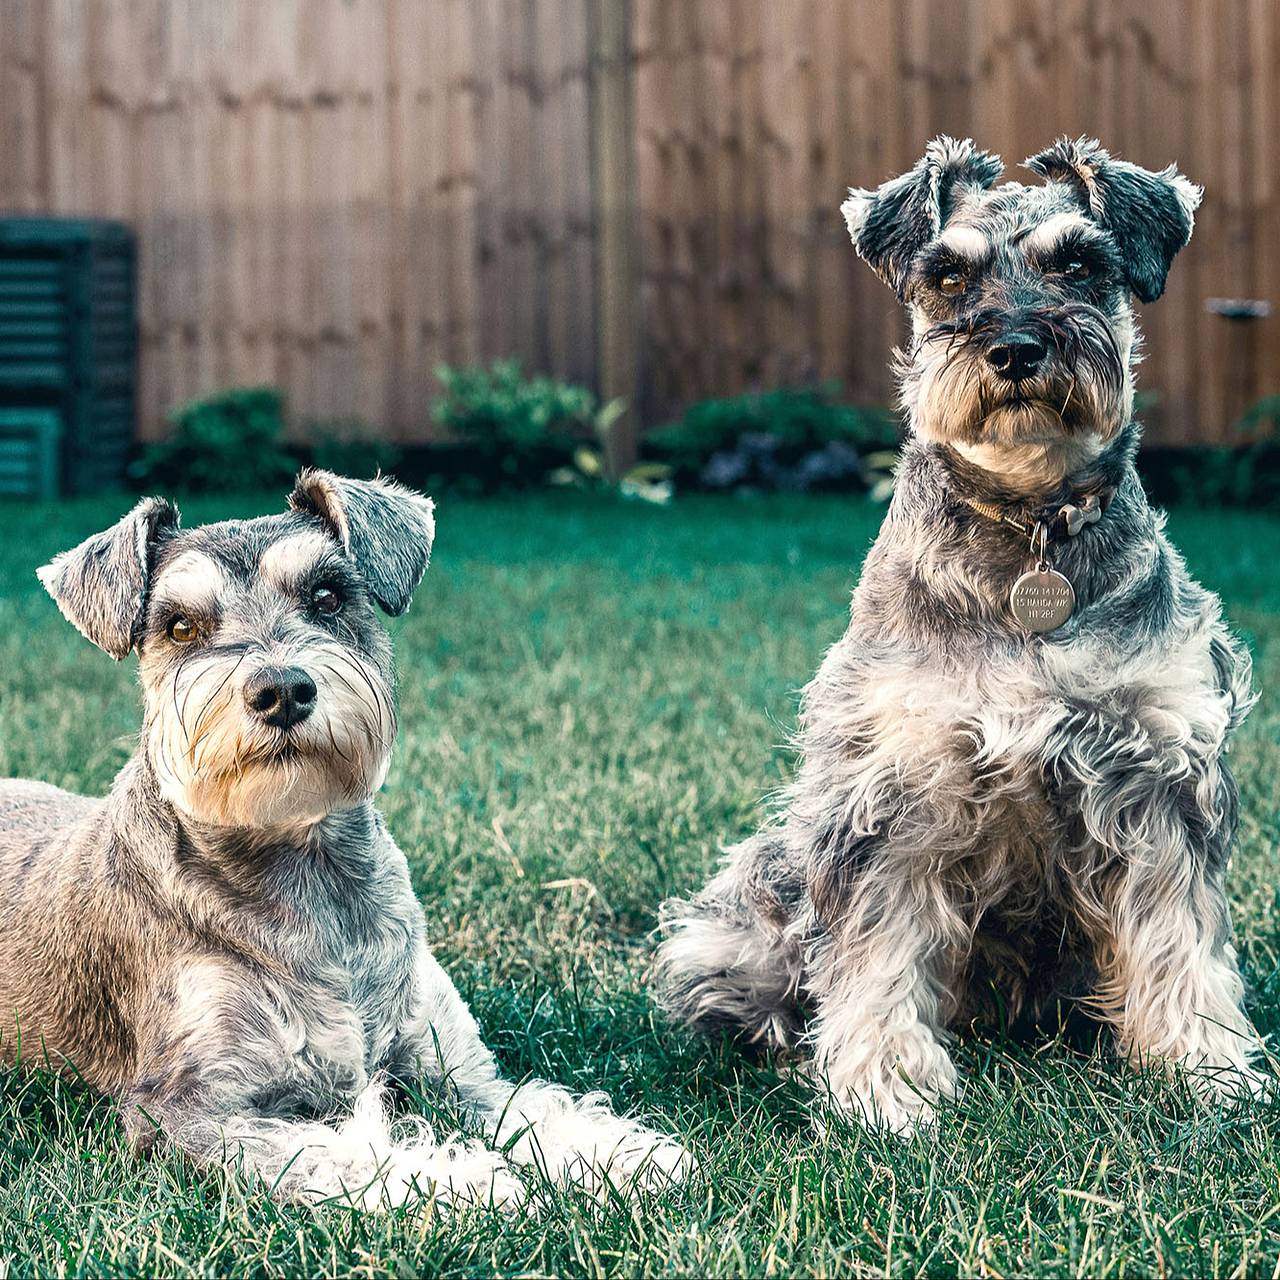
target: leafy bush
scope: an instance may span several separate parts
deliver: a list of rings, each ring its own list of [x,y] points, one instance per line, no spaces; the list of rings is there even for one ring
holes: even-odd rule
[[[395,470],[403,458],[403,452],[394,442],[367,435],[359,424],[312,424],[311,433],[314,443],[311,449],[311,465],[341,475],[364,479]]]
[[[521,486],[542,483],[549,473],[574,464],[575,450],[600,434],[601,411],[591,390],[544,376],[524,377],[519,360],[498,360],[490,366],[439,367],[436,372],[443,389],[434,404],[434,419],[469,445],[482,477],[492,486]]]
[[[1243,507],[1280,510],[1280,394],[1259,399],[1241,418],[1235,426],[1245,442],[1238,445],[1223,445],[1178,452],[1178,461],[1171,468],[1173,500],[1187,505]]]
[[[840,401],[841,385],[829,381],[815,387],[779,389],[699,402],[689,407],[681,421],[650,432],[645,441],[646,451],[670,463],[679,480],[713,489],[758,488],[806,491],[822,488],[868,487],[874,479],[867,457],[895,448],[898,434],[888,411],[854,406]]]
[[[270,486],[289,481],[297,467],[296,460],[282,441],[284,396],[277,388],[234,388],[184,405],[169,414],[170,437],[145,446],[130,472],[143,487],[201,493],[223,492],[253,486]]]

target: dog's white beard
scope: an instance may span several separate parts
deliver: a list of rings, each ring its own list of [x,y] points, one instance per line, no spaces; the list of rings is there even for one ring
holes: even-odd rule
[[[897,352],[901,405],[908,413],[913,431],[920,439],[947,444],[1012,487],[1033,488],[1055,485],[1073,471],[1089,463],[1133,414],[1133,383],[1127,372],[1119,388],[1106,383],[1085,365],[1065,394],[1052,394],[1035,379],[1029,380],[1026,401],[1014,404],[998,402],[1004,390],[996,384],[974,349],[957,350],[949,338],[919,341],[911,353]],[[1124,324],[1115,335],[1127,370],[1135,341],[1132,324]],[[1069,414],[1072,427],[1063,420]]]
[[[313,822],[372,797],[385,779],[395,727],[390,694],[379,676],[343,646],[321,644],[290,652],[288,661],[306,668],[318,690],[313,714],[285,734],[251,717],[244,704],[243,683],[262,660],[260,653],[250,662],[215,655],[205,661],[195,656],[149,693],[144,742],[163,797],[189,818],[214,825],[257,828]]]
[[[1104,442],[1100,434],[1091,432],[1081,436],[1060,436],[1056,440],[1026,441],[1019,443],[953,443],[955,450],[971,462],[998,477],[1004,484],[1015,489],[1033,489],[1053,487],[1070,474],[1092,462],[1101,451]]]

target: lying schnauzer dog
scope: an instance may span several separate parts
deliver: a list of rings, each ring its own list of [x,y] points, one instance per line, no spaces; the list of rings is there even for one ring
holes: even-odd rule
[[[871,1122],[907,1132],[958,1086],[946,1039],[992,1003],[1027,1017],[1074,996],[1110,1026],[1128,1059],[1182,1062],[1210,1093],[1255,1089],[1255,1034],[1245,1016],[1223,884],[1237,819],[1237,793],[1223,754],[1251,703],[1249,659],[1224,627],[1218,600],[1191,579],[1146,499],[1133,465],[1139,429],[1131,419],[1137,337],[1130,299],[1158,299],[1174,254],[1188,242],[1201,191],[1171,168],[1157,174],[1112,158],[1092,140],[1061,141],[1027,162],[1043,185],[995,184],[1003,165],[971,144],[939,138],[912,171],[872,191],[853,191],[843,209],[856,249],[908,306],[914,335],[897,368],[911,429],[888,514],[853,597],[851,624],[803,694],[799,770],[775,821],[734,849],[701,895],[665,904],[660,961],[669,1008],[690,1025],[729,1025],[751,1040],[780,1045],[805,1040],[831,1093]]]
[[[517,1202],[524,1189],[506,1161],[539,1162],[552,1177],[598,1190],[606,1173],[617,1187],[677,1175],[688,1159],[677,1144],[613,1114],[601,1094],[577,1100],[553,1084],[502,1081],[465,1004],[428,949],[423,911],[412,893],[406,861],[370,801],[386,774],[395,728],[390,644],[376,610],[402,614],[427,565],[434,528],[431,501],[386,481],[366,483],[312,471],[300,477],[287,514],[180,530],[173,505],[146,499],[115,526],[56,559],[39,575],[65,615],[87,638],[118,660],[136,649],[146,706],[140,747],[105,799],[91,800],[30,781],[0,783],[0,1056],[64,1063],[120,1103],[129,1137],[145,1146],[160,1132],[200,1164],[237,1160],[285,1197],[310,1200],[339,1196],[371,1208],[429,1195],[439,1201]],[[389,1127],[378,1082],[382,1076],[428,1077],[449,1090],[506,1156],[473,1142],[435,1142],[422,1120]]]

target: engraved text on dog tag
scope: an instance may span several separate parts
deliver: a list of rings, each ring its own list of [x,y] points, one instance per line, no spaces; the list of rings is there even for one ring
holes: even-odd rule
[[[1034,633],[1045,633],[1054,630],[1070,618],[1075,606],[1074,589],[1066,577],[1042,562],[1018,578],[1011,591],[1010,606],[1015,619],[1028,630]]]

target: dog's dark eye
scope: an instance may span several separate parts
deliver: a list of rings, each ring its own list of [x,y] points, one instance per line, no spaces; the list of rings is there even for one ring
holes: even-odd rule
[[[1080,259],[1069,259],[1056,268],[1056,273],[1074,281],[1081,281],[1089,279],[1092,274],[1092,268],[1088,263]]]
[[[311,594],[311,601],[314,608],[322,614],[331,615],[335,614],[341,609],[343,601],[338,591],[332,584],[322,583],[314,587]]]
[[[167,633],[172,641],[179,644],[186,644],[195,640],[198,634],[198,630],[194,622],[184,615],[175,615],[168,624]]]
[[[952,270],[944,273],[937,279],[937,289],[946,296],[956,296],[964,292],[968,283],[966,275],[959,271]]]

